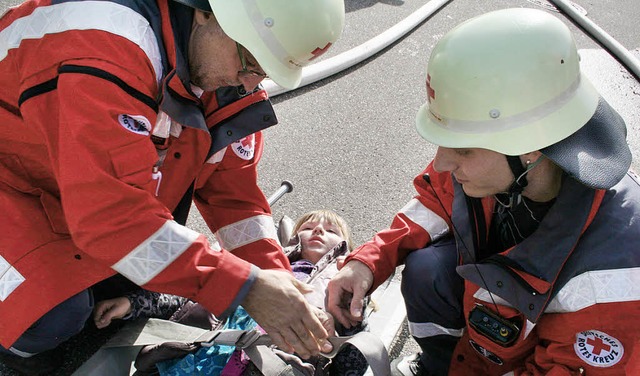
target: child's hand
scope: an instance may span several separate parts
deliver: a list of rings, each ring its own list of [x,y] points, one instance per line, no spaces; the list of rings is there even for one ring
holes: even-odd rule
[[[121,319],[131,311],[131,303],[127,297],[119,297],[117,298],[109,299],[102,301],[96,303],[93,314],[95,326],[99,329],[109,326],[113,319]]]

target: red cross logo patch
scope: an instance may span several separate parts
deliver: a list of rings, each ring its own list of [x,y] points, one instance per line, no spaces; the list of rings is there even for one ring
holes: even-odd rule
[[[435,100],[435,91],[431,86],[430,80],[431,81],[430,75],[427,75],[426,84],[428,98],[427,98],[429,102],[430,103],[432,99]]]
[[[249,160],[253,158],[255,149],[255,140],[254,133],[248,136],[235,142],[230,146],[235,154],[239,157],[245,160]]]
[[[325,47],[321,48],[320,49],[319,47],[315,49],[310,53],[314,56],[308,60],[311,61],[315,59],[325,53],[329,48],[332,44],[330,41]]]
[[[148,136],[150,131],[152,128],[149,120],[145,117],[141,115],[137,115],[119,114],[118,119],[120,125],[129,131],[141,135]]]
[[[610,367],[616,364],[622,359],[624,352],[624,348],[619,340],[605,333],[594,330],[581,332],[576,334],[576,341],[574,344],[574,349],[578,357],[590,365],[597,367]]]

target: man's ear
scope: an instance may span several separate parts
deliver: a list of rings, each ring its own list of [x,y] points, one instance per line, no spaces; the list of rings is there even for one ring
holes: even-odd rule
[[[527,165],[535,162],[539,160],[543,155],[541,152],[536,150],[529,153],[524,154],[520,156],[521,162],[522,160],[523,165]]]
[[[213,13],[207,12],[198,9],[194,9],[194,22],[199,25],[204,25],[208,23],[214,16]]]

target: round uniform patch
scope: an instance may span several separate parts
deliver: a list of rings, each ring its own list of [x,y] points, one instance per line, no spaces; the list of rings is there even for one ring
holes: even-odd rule
[[[610,367],[618,363],[622,358],[624,353],[624,349],[621,342],[615,338],[605,333],[593,330],[581,332],[576,334],[576,341],[574,344],[576,355],[588,364],[597,367]]]
[[[231,147],[236,155],[241,158],[245,160],[249,160],[253,158],[254,154],[255,144],[255,138],[253,134],[248,136],[233,143]]]
[[[151,125],[149,121],[146,117],[142,116],[123,114],[118,115],[118,120],[121,126],[130,131],[137,134],[148,136],[151,129]]]

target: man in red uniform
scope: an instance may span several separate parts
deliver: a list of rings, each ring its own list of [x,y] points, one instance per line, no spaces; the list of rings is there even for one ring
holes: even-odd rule
[[[267,76],[288,89],[299,85],[302,67],[327,50],[343,31],[344,5],[341,0],[293,0],[284,5],[277,1],[178,0],[98,1],[32,0],[7,11],[0,20],[0,206],[2,210],[0,245],[0,346],[9,359],[27,359],[51,349],[81,329],[93,306],[91,286],[118,273],[143,288],[187,297],[204,305],[208,310],[221,318],[241,303],[281,348],[307,356],[328,348],[325,315],[307,305],[278,242],[267,201],[257,185],[256,168],[263,146],[261,130],[277,122],[265,91],[257,86]],[[211,247],[204,236],[183,226],[193,201],[222,247]]]
[[[360,320],[361,300],[403,263],[402,292],[406,305],[410,331],[423,352],[392,363],[394,375],[637,375],[640,370],[640,292],[637,282],[640,277],[640,188],[638,176],[628,171],[631,161],[624,122],[580,71],[578,53],[569,29],[558,19],[543,11],[531,9],[509,9],[492,12],[467,21],[446,34],[432,50],[425,79],[428,102],[417,112],[417,129],[422,137],[438,146],[435,158],[414,181],[418,195],[396,215],[389,229],[379,232],[373,240],[356,249],[329,285],[329,311],[345,326]],[[350,307],[339,306],[345,294],[354,294]]]

